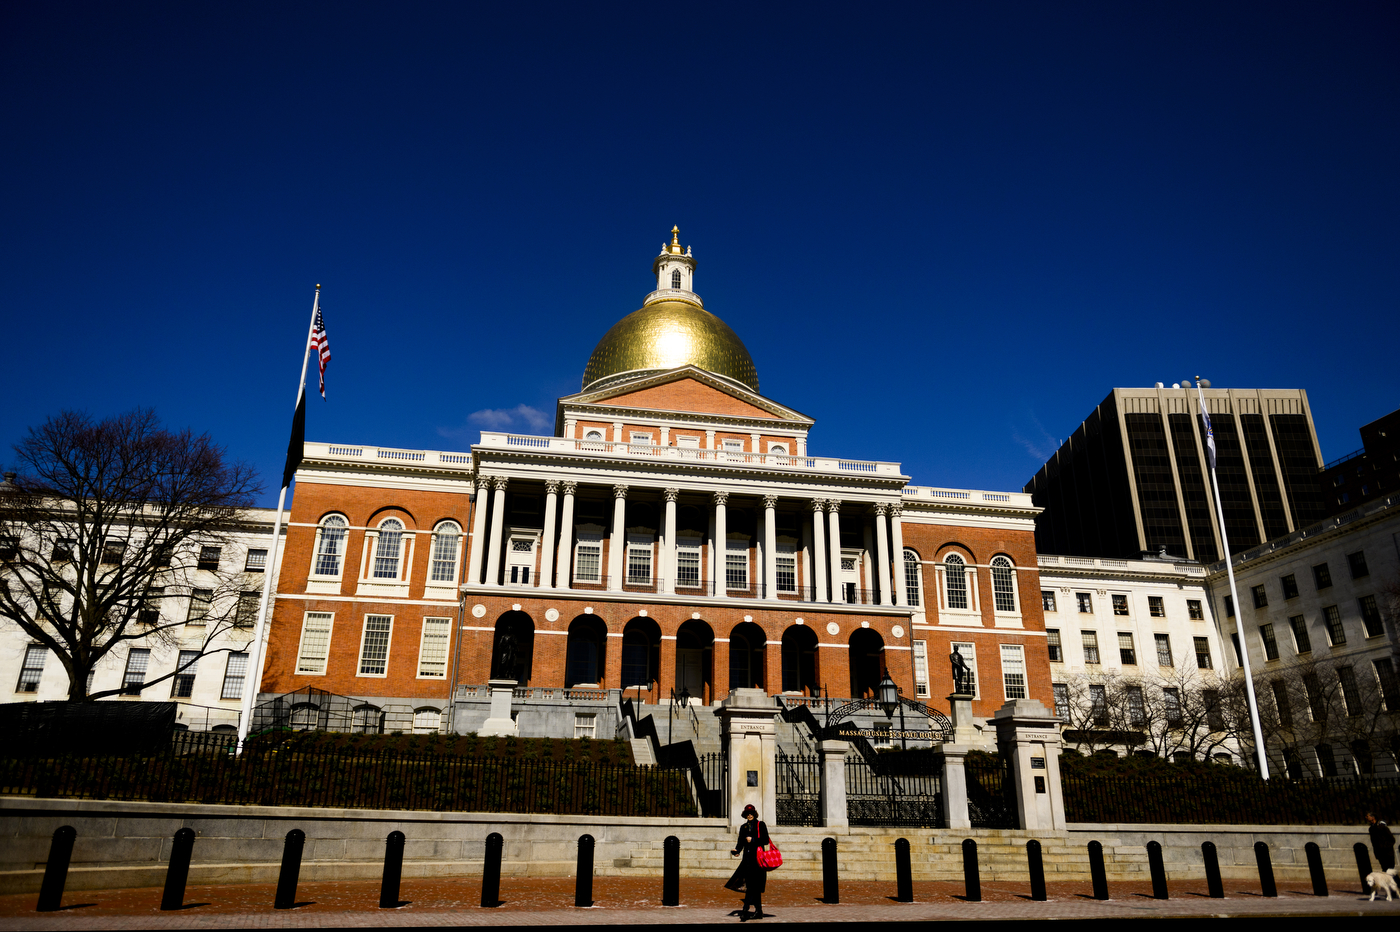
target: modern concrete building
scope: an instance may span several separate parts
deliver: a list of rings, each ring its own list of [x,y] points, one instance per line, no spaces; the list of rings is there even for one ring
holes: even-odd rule
[[[1037,518],[1037,550],[1047,553],[1126,559],[1162,552],[1207,564],[1224,553],[1211,505],[1213,496],[1202,441],[1204,433],[1195,390],[1159,385],[1155,388],[1114,388],[1024,488],[1043,511]],[[1297,389],[1206,389],[1205,394],[1217,446],[1217,471],[1230,546],[1235,553],[1320,520],[1327,511],[1317,476],[1322,460],[1305,392]]]
[[[1326,464],[1322,473],[1321,482],[1329,514],[1341,514],[1367,502],[1400,491],[1400,409],[1359,428],[1363,447]]]

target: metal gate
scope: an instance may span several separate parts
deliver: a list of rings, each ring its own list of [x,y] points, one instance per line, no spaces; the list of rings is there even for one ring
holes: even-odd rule
[[[848,821],[851,826],[876,826],[944,828],[942,800],[942,781],[940,769],[931,767],[926,772],[893,774],[879,772],[867,761],[860,759],[846,759],[845,764]]]
[[[715,752],[699,756],[698,760],[705,786],[701,792],[702,814],[707,816],[724,817],[728,815],[728,766],[727,755],[722,752]]]
[[[1014,829],[1019,828],[1019,823],[1014,782],[1010,771],[1009,758],[989,755],[969,755],[965,760],[965,768],[969,821],[973,828]]]
[[[781,826],[821,826],[820,783],[821,760],[816,756],[788,755],[780,748],[776,750],[776,803],[775,824]]]

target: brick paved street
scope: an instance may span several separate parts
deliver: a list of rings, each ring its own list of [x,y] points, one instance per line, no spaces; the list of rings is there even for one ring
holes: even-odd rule
[[[273,911],[273,884],[189,887],[184,911],[162,913],[157,909],[162,891],[151,888],[105,891],[77,891],[66,896],[62,912],[45,914],[34,913],[35,895],[0,896],[0,930],[377,927],[522,925],[533,926],[737,923],[738,897],[713,880],[681,882],[682,907],[659,907],[660,879],[596,877],[593,909],[573,908],[574,880],[509,878],[502,880],[502,904],[493,910],[480,908],[480,878],[468,877],[456,881],[405,880],[400,893],[405,905],[395,910],[378,910],[378,882],[303,883],[299,888],[297,910]],[[820,903],[820,883],[774,879],[764,900],[773,924],[818,922],[1134,918],[1318,915],[1383,915],[1400,919],[1400,901],[1369,903],[1354,884],[1334,883],[1330,898],[1313,897],[1307,884],[1284,883],[1277,899],[1262,898],[1257,884],[1226,881],[1226,900],[1210,900],[1203,883],[1182,882],[1171,885],[1171,901],[1151,900],[1149,884],[1114,884],[1110,889],[1113,899],[1103,903],[1088,898],[1088,884],[1053,885],[1047,903],[1030,902],[1025,884],[983,884],[984,903],[965,903],[961,883],[916,883],[914,904],[893,902],[893,885],[845,883],[839,906]]]

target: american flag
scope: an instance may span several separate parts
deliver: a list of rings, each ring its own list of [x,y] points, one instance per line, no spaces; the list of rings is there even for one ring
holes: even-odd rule
[[[1204,423],[1207,461],[1210,469],[1216,469],[1216,448],[1211,421],[1202,396],[1199,400]]]
[[[325,386],[324,377],[327,365],[331,358],[328,341],[323,319],[322,313],[318,307],[310,339],[310,348],[315,350],[318,358],[320,395],[325,398]]]

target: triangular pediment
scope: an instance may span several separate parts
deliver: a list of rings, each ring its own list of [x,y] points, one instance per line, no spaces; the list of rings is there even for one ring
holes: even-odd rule
[[[687,366],[600,390],[567,397],[560,400],[561,404],[583,404],[622,408],[680,412],[722,416],[799,422],[810,425],[811,420],[798,412],[763,397],[729,380],[717,377],[693,366]]]

